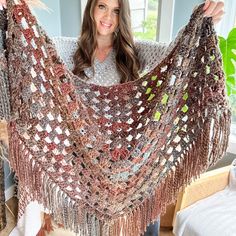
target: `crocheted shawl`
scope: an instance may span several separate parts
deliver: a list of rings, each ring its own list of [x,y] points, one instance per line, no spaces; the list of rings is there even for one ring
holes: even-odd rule
[[[174,201],[179,189],[219,159],[225,152],[229,135],[230,113],[227,107],[223,74],[216,36],[210,19],[203,18],[202,5],[196,9],[186,27],[181,31],[168,55],[150,72],[137,80],[109,87],[105,87],[87,83],[71,72],[59,57],[51,40],[41,28],[23,0],[18,2],[8,1],[8,25],[6,53],[11,102],[11,121],[9,126],[11,163],[19,178],[21,200],[19,214],[23,213],[25,205],[30,201],[36,200],[49,210],[56,222],[82,235],[105,235],[116,236],[121,235],[136,236],[142,234],[148,224],[156,219],[160,213],[165,211],[166,205]],[[1,70],[5,69],[1,63]]]

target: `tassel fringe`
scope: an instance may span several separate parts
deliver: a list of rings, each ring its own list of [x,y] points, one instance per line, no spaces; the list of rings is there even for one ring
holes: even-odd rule
[[[53,231],[53,229],[51,217],[49,214],[44,213],[43,225],[42,226],[40,230],[37,235],[38,236],[46,236],[48,232],[49,233]]]
[[[161,213],[165,213],[166,206],[175,200],[180,189],[190,183],[192,179],[197,177],[211,165],[215,164],[218,159],[222,157],[227,147],[230,122],[230,115],[229,111],[224,111],[220,117],[205,122],[204,128],[194,143],[192,143],[191,148],[182,159],[182,160],[157,187],[150,197],[144,200],[143,203],[136,208],[116,219],[105,219],[100,220],[88,209],[82,206],[78,205],[78,203],[71,199],[63,192],[56,185],[44,169],[32,157],[28,149],[23,145],[14,129],[14,124],[11,128],[10,147],[10,152],[12,157],[11,162],[19,177],[19,182],[28,188],[34,194],[33,198],[42,203],[45,208],[49,210],[52,217],[55,222],[64,226],[64,228],[69,229],[82,236],[133,236],[142,235],[145,231],[146,227],[152,222],[154,222]],[[38,236],[45,236],[43,231],[52,229],[49,217],[46,228],[42,229]]]

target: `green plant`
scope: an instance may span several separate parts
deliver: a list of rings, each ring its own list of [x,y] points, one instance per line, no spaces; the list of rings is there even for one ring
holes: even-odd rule
[[[157,9],[157,1],[155,0],[149,0],[148,3],[148,9],[154,11],[158,10]]]
[[[157,12],[155,11],[149,11],[148,14],[148,16],[146,20],[142,22],[142,27],[144,28],[144,32],[134,32],[135,37],[140,39],[144,39],[155,40],[156,38],[157,20]]]
[[[219,36],[219,42],[220,50],[222,54],[224,71],[225,72],[226,80],[227,93],[229,96],[234,95],[236,95],[236,28],[233,28],[230,32],[227,39],[223,38],[224,37]]]
[[[232,110],[233,118],[233,122],[236,122],[236,28],[233,28],[230,32],[226,40],[224,37],[219,36],[219,42],[220,50],[222,54],[224,73],[225,71],[227,93],[229,97],[229,102]]]

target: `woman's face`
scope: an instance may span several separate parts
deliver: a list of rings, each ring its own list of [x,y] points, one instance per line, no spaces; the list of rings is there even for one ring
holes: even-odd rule
[[[97,29],[98,35],[102,36],[106,36],[111,37],[114,32],[117,28],[119,23],[119,5],[118,0],[98,0],[94,10],[94,18]]]

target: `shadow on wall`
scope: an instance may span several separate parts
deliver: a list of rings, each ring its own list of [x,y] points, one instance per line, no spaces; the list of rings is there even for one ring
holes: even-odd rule
[[[227,152],[224,157],[213,166],[208,169],[209,170],[207,171],[212,170],[226,166],[231,165],[232,162],[235,158],[236,160],[236,154],[230,153]]]

